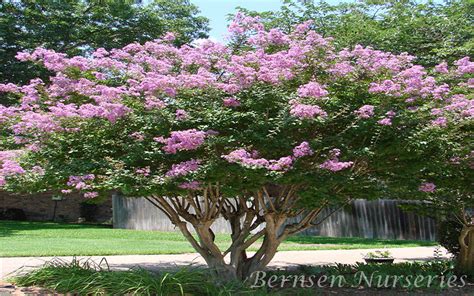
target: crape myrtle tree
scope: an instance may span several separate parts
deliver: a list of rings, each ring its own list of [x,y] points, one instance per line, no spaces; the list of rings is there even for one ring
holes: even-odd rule
[[[417,192],[423,179],[417,180],[413,186],[399,187],[400,176],[426,164],[426,160],[406,148],[419,129],[440,129],[450,124],[451,116],[441,119],[430,111],[456,100],[471,101],[461,93],[473,82],[467,78],[474,69],[468,58],[458,61],[450,84],[421,67],[412,64],[413,57],[406,54],[396,55],[358,46],[340,51],[334,50],[331,39],[326,39],[311,30],[309,22],[298,25],[288,35],[277,29],[266,30],[257,18],[238,14],[229,27],[228,45],[207,41],[195,46],[173,47],[173,34],[143,44],[133,43],[121,49],[97,49],[91,58],[71,57],[42,48],[17,54],[18,59],[38,62],[55,73],[48,84],[37,78],[27,85],[2,84],[1,90],[18,99],[19,105],[0,108],[2,143],[0,184],[4,189],[14,191],[33,191],[60,190],[64,194],[80,190],[86,198],[95,198],[115,192],[130,196],[144,196],[167,216],[218,275],[225,279],[244,279],[254,271],[262,269],[272,260],[280,243],[286,238],[322,221],[321,210],[329,206],[336,209],[352,198],[389,197],[392,192]],[[232,230],[230,247],[221,250],[215,242],[211,226],[220,216],[228,221]],[[472,118],[472,109],[464,106],[466,114],[452,118],[453,122]],[[255,244],[259,247],[253,255],[248,254],[246,249]],[[287,222],[298,215],[298,222]]]

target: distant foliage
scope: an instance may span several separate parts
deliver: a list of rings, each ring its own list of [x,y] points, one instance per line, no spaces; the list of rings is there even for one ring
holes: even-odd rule
[[[89,54],[97,48],[111,49],[121,47],[136,41],[141,43],[161,37],[168,31],[172,31],[176,33],[175,43],[181,45],[196,39],[207,37],[208,25],[208,19],[198,15],[199,11],[196,6],[190,4],[188,0],[159,1],[146,1],[150,4],[133,4],[135,1],[91,1],[67,0],[63,1],[37,0],[23,0],[19,1],[1,1],[0,6],[0,82],[28,83],[30,79],[38,77],[45,79],[52,73],[32,63],[21,63],[15,57],[17,52],[42,47],[65,53],[71,56]]]
[[[425,66],[433,66],[443,60],[452,62],[465,56],[474,56],[474,5],[472,1],[466,0],[444,1],[382,1],[376,0],[352,1],[333,5],[323,1],[304,1],[286,0],[279,12],[268,12],[258,13],[242,10],[253,15],[260,15],[267,26],[288,30],[294,25],[308,20],[312,20],[312,28],[325,37],[335,37],[335,43],[338,48],[350,47],[357,44],[395,53],[406,52],[417,57],[416,63]]]

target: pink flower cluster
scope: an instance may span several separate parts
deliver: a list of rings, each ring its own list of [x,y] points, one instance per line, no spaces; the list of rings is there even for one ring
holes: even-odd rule
[[[157,98],[150,96],[148,96],[145,100],[145,105],[144,105],[146,110],[161,109],[165,108],[166,106],[166,104],[161,100]]]
[[[26,172],[19,164],[19,163],[13,160],[3,160],[2,162],[2,166],[0,172],[1,175],[6,176],[14,175],[23,174]]]
[[[47,133],[57,131],[61,129],[58,123],[52,118],[51,114],[37,113],[32,111],[28,111],[23,113],[21,117],[21,121],[13,125],[12,128],[13,132],[18,135],[20,134],[35,133],[37,132],[42,133]]]
[[[393,96],[398,97],[405,95],[413,97],[427,98],[427,97],[431,96],[435,99],[439,99],[440,100],[446,97],[450,90],[449,86],[445,84],[438,85],[435,78],[431,76],[427,76],[427,71],[422,66],[414,65],[409,68],[402,70],[395,75],[390,78],[392,79],[387,79],[380,82],[372,82],[370,85],[369,92],[376,93],[382,93]]]
[[[443,73],[444,74],[449,73],[448,66],[449,65],[445,62],[444,62],[442,63],[441,63],[435,66],[435,71],[439,73]]]
[[[20,175],[26,173],[26,172],[15,159],[20,156],[23,152],[19,150],[12,150],[8,151],[0,151],[0,187],[5,186],[6,182],[6,177],[11,176]]]
[[[458,94],[446,99],[444,106],[440,108],[433,108],[431,111],[431,115],[436,116],[436,118],[430,122],[433,126],[442,127],[446,127],[450,120],[457,120],[474,118],[474,100],[468,98],[462,94]]]
[[[391,126],[392,124],[392,118],[395,117],[396,113],[392,110],[389,111],[385,113],[386,117],[383,118],[377,121],[378,124],[386,126]]]
[[[355,67],[351,65],[352,64],[348,61],[341,61],[343,62],[338,62],[328,69],[328,72],[338,77],[343,77],[355,71]]]
[[[470,61],[470,57],[465,57],[459,60],[454,63],[457,67],[456,72],[461,75],[466,74],[470,74],[474,73],[474,62],[472,62]]]
[[[167,177],[175,178],[176,177],[184,176],[191,172],[197,171],[199,168],[201,162],[202,161],[194,159],[190,159],[192,160],[182,162],[177,164],[173,164],[171,170],[170,170],[164,175]]]
[[[336,64],[328,71],[331,72],[335,70],[333,69],[344,69],[343,72],[347,72],[349,69],[352,72],[361,72],[367,75],[373,76],[385,72],[396,73],[409,66],[410,66],[415,57],[407,54],[403,54],[397,55],[387,52],[376,50],[370,47],[363,47],[360,45],[356,45],[352,50],[346,49],[341,50],[335,57]],[[338,70],[334,72],[339,72]]]
[[[232,97],[233,98],[227,98],[223,100],[223,105],[227,107],[237,107],[241,105],[240,101],[236,98]]]
[[[423,182],[419,187],[419,191],[430,193],[430,192],[434,192],[436,189],[436,185],[433,183]]]
[[[192,181],[188,182],[184,182],[177,186],[180,187],[178,188],[189,190],[199,190],[201,186],[201,183],[198,181]]]
[[[190,116],[188,114],[185,110],[181,109],[177,109],[175,113],[175,117],[177,121],[181,121],[186,119]]]
[[[238,149],[233,151],[226,155],[222,156],[224,159],[231,163],[238,163],[243,165],[246,166],[258,168],[263,168],[268,167],[269,163],[269,161],[263,158],[257,158],[259,154],[255,151],[252,153],[247,152],[245,149]]]
[[[314,152],[313,151],[310,146],[308,142],[304,141],[293,149],[293,156],[296,158],[313,155]]]
[[[151,170],[149,166],[141,168],[137,168],[135,171],[136,173],[145,177],[146,177],[150,176],[151,172]]]
[[[326,90],[325,90],[323,86],[316,82],[310,82],[304,85],[303,85],[298,88],[297,92],[300,97],[306,97],[319,98],[324,97],[328,95],[328,91]]]
[[[199,131],[195,129],[188,129],[190,130],[178,131],[172,131],[169,138],[165,138],[161,137],[154,138],[155,141],[166,145],[162,148],[167,154],[175,154],[179,151],[194,150],[198,148],[203,144],[205,139],[208,134],[203,131]]]
[[[134,139],[138,142],[143,142],[145,140],[145,136],[144,133],[140,132],[134,132],[128,136],[130,136],[130,137]]]
[[[65,105],[61,103],[59,103],[55,106],[50,107],[51,114],[57,117],[65,117],[100,118],[104,118],[108,120],[113,123],[117,121],[118,119],[123,117],[130,113],[131,109],[120,103],[110,103],[104,102],[97,105],[89,104],[85,104],[78,107],[73,104],[69,104]]]
[[[354,112],[357,116],[358,118],[365,119],[372,117],[374,114],[374,110],[376,108],[372,105],[364,105]]]
[[[301,104],[297,102],[290,102],[292,103],[290,109],[290,114],[296,117],[303,118],[303,119],[314,118],[318,116],[322,118],[327,117],[327,114],[323,109],[316,105]]]
[[[99,193],[97,192],[85,192],[84,194],[84,198],[86,198],[90,199],[95,198],[99,196]]]
[[[68,181],[67,184],[68,186],[73,187],[77,190],[86,190],[91,188],[92,187],[89,183],[95,179],[95,175],[93,174],[87,174],[89,175],[75,176],[70,176]]]
[[[285,171],[289,170],[292,166],[295,160],[302,157],[311,155],[314,153],[310,146],[308,142],[303,142],[297,146],[293,150],[293,156],[285,156],[275,160],[268,160],[264,158],[259,158],[259,155],[257,151],[253,151],[251,154],[244,149],[235,150],[228,154],[221,157],[231,163],[236,163],[240,164],[244,166],[255,168],[265,168],[271,171]]]
[[[327,160],[320,165],[320,168],[332,171],[333,172],[341,171],[350,167],[353,165],[353,161],[345,162],[340,162],[339,159],[340,154],[340,150],[336,148],[330,151],[330,159]]]

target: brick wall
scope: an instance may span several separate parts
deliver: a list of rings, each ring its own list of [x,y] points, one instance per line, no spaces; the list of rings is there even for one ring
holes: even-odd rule
[[[52,194],[46,193],[31,195],[18,195],[0,191],[0,213],[3,213],[5,210],[13,208],[18,209],[22,209],[26,215],[26,218],[31,221],[52,221],[55,203],[52,199]],[[86,200],[80,195],[76,194],[70,194],[72,195],[65,196],[63,200],[57,201],[56,216],[56,221],[69,222],[77,222],[81,215],[81,203]],[[111,198],[98,205],[95,217],[96,222],[104,222],[111,221],[112,215],[112,207]]]

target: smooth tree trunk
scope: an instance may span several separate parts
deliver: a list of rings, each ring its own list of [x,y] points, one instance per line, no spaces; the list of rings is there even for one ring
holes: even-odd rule
[[[225,282],[236,280],[242,281],[250,277],[253,272],[262,270],[268,265],[275,255],[280,244],[289,236],[320,223],[328,216],[316,219],[328,202],[323,201],[319,207],[314,209],[294,209],[298,199],[296,192],[298,187],[294,185],[281,187],[270,195],[265,186],[255,192],[232,198],[224,197],[220,194],[219,186],[210,184],[200,192],[189,192],[188,196],[165,197],[155,196],[146,198],[167,215],[173,224],[179,229],[194,248],[204,259],[217,278]],[[226,250],[220,250],[215,241],[215,236],[211,228],[213,224],[220,216],[228,221],[231,227],[231,244]],[[262,241],[255,253],[250,256],[247,252],[247,248]],[[288,219],[295,217],[301,215],[301,220],[297,223],[287,223]]]
[[[460,251],[459,257],[458,259],[460,268],[465,271],[474,271],[474,225],[464,225],[459,237]]]

